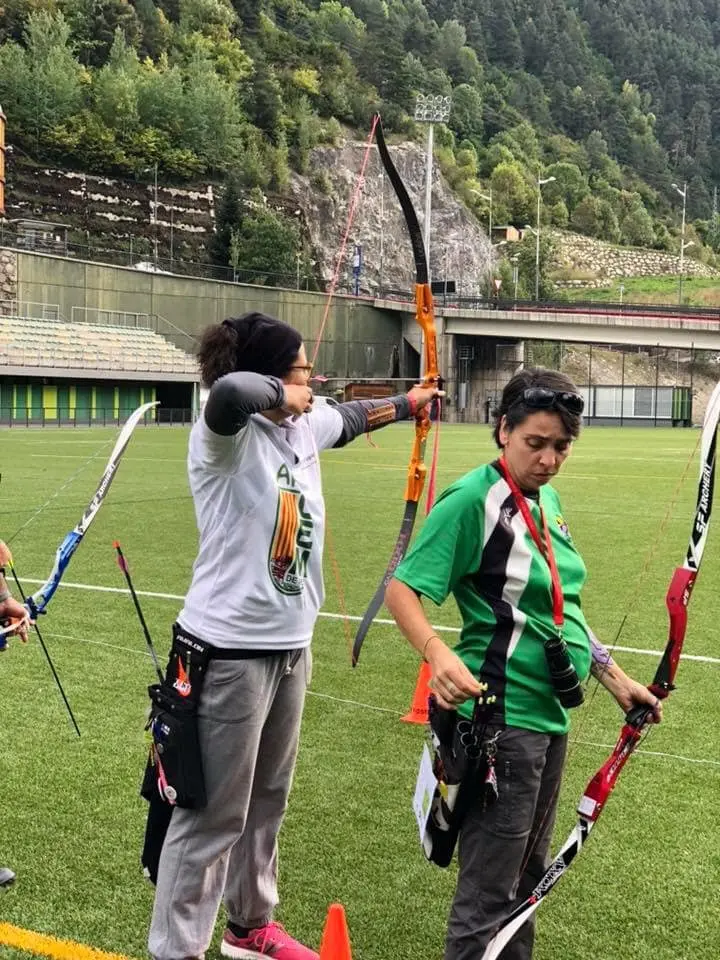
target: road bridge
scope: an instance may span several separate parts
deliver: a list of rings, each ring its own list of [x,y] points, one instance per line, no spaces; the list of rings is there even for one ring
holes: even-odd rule
[[[525,341],[533,340],[632,347],[667,348],[688,351],[708,351],[720,354],[720,310],[700,307],[556,301],[516,301],[455,298],[436,302],[436,315],[439,338],[441,371],[446,382],[449,402],[460,417],[464,409],[472,419],[480,418],[482,404],[496,398],[504,385],[522,363]],[[374,299],[375,308],[403,314],[403,336],[418,352],[420,347],[419,328],[414,319],[415,304],[399,295]]]
[[[635,346],[658,346],[671,348],[720,351],[720,310],[700,307],[582,302],[479,300],[467,298],[436,304],[436,315],[443,334],[525,340],[530,339]],[[414,315],[414,302],[392,298],[374,300],[376,308],[407,313],[407,334],[411,334]]]

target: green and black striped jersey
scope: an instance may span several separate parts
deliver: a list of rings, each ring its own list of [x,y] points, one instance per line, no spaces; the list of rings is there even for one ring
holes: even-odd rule
[[[456,651],[474,675],[489,685],[488,693],[497,696],[498,720],[509,725],[550,734],[564,734],[569,728],[569,716],[554,694],[542,642],[557,631],[552,618],[552,587],[549,566],[533,541],[499,468],[490,463],[470,472],[446,489],[433,508],[410,551],[394,575],[419,594],[440,605],[453,593],[462,617],[462,629]],[[542,487],[538,498],[527,499],[539,530],[543,530],[540,509],[544,510],[563,590],[565,624],[562,632],[579,679],[587,678],[591,660],[589,630],[581,608],[580,593],[586,577],[585,564],[574,546],[555,490],[548,485]],[[461,712],[470,716],[472,701],[462,706]]]

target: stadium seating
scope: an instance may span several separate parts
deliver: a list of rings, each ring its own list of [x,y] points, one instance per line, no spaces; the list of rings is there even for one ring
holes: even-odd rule
[[[0,316],[0,371],[3,366],[45,367],[59,369],[79,369],[192,374],[197,373],[197,364],[194,358],[152,330],[139,328],[68,322],[60,320],[31,318],[14,316]]]

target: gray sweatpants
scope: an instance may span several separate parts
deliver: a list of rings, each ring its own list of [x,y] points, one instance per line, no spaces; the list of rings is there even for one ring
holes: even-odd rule
[[[498,739],[496,766],[499,794],[495,803],[483,811],[480,803],[470,810],[460,832],[458,852],[460,867],[457,886],[448,925],[445,960],[479,960],[498,925],[514,906],[528,896],[549,865],[549,851],[566,749],[567,736],[551,736],[511,727],[502,731]],[[513,938],[502,953],[502,960],[531,960],[534,939],[534,915]]]
[[[211,660],[199,704],[199,728],[208,803],[202,811],[175,808],[161,855],[149,943],[150,954],[157,960],[183,960],[202,956],[210,943],[220,903],[223,897],[230,921],[251,929],[269,922],[277,902],[277,838],[287,804],[293,776],[306,686],[311,678],[311,651],[307,649],[242,660]]]

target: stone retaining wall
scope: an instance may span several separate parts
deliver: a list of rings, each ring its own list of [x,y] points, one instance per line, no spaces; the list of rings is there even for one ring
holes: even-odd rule
[[[555,260],[557,268],[575,270],[587,275],[580,285],[591,286],[593,279],[610,279],[626,277],[676,275],[680,274],[680,257],[663,251],[626,247],[618,247],[606,242],[576,234],[567,234],[557,231],[552,231],[556,246]],[[688,277],[700,277],[711,278],[719,276],[718,271],[686,255],[684,259],[684,275]],[[569,281],[560,281],[559,285],[566,285]]]

